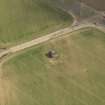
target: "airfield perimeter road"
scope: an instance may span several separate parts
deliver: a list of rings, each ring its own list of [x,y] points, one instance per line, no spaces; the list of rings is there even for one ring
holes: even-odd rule
[[[90,27],[96,28],[104,32],[105,32],[105,27],[100,25],[96,25],[89,23],[80,23],[82,24],[78,24],[70,27],[65,28],[55,32],[49,34],[38,38],[36,39],[34,39],[30,41],[26,42],[22,44],[17,45],[5,50],[4,51],[0,53],[0,58],[7,55],[8,54],[10,54],[15,53],[30,47],[40,44],[49,40],[51,40],[57,38],[66,34],[71,33],[75,31],[79,30],[83,28]]]

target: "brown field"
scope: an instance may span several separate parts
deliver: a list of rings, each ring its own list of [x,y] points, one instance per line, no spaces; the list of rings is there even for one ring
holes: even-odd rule
[[[87,4],[99,10],[105,11],[105,0],[81,0],[83,1]]]

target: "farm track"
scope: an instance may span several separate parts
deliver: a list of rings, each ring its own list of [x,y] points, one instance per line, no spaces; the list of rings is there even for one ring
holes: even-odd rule
[[[36,39],[34,39],[32,40],[19,45],[14,46],[0,53],[0,58],[2,58],[2,57],[7,55],[8,54],[13,54],[17,52],[21,51],[27,48],[29,48],[36,45],[43,43],[48,41],[62,36],[66,34],[71,33],[78,30],[89,27],[92,27],[100,30],[101,31],[105,32],[105,27],[101,26],[102,25],[97,26],[93,24],[89,23],[81,23],[81,24],[69,27],[65,28],[55,32],[49,34],[38,38]]]

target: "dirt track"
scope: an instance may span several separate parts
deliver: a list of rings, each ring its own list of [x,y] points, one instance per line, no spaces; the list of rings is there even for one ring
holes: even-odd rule
[[[19,52],[20,51],[33,46],[40,44],[49,40],[59,37],[68,33],[72,33],[74,31],[84,28],[89,27],[93,27],[98,29],[104,32],[105,32],[105,27],[101,26],[102,25],[98,26],[97,26],[93,24],[85,23],[81,23],[83,24],[79,24],[71,27],[66,27],[68,28],[62,29],[60,30],[49,34],[45,36],[43,36],[39,38],[35,39],[25,43],[12,47],[6,50],[1,53],[0,54],[0,58],[6,55],[6,54]]]

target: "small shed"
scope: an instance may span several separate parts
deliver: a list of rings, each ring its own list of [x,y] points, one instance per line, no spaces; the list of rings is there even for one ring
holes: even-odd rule
[[[48,51],[49,52],[45,55],[49,58],[54,58],[58,57],[58,55],[56,51],[55,50],[52,50]]]

